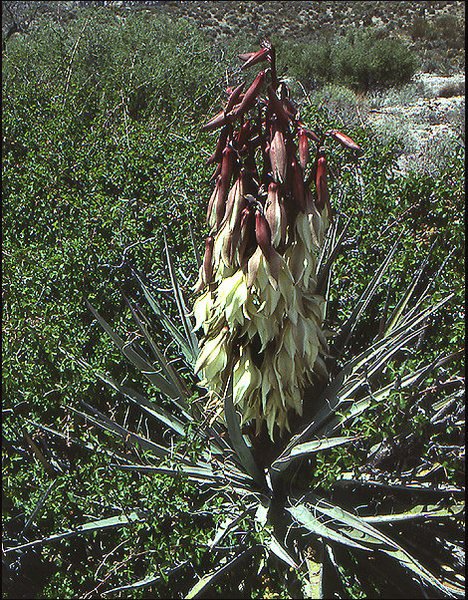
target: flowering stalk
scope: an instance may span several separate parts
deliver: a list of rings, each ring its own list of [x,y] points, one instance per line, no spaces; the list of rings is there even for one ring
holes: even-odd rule
[[[216,150],[208,162],[216,164],[214,189],[208,206],[207,223],[210,228],[204,258],[196,288],[201,294],[194,303],[195,329],[204,329],[196,369],[208,391],[207,411],[213,419],[223,417],[223,394],[232,370],[234,401],[241,413],[243,422],[255,420],[258,434],[264,421],[272,439],[276,424],[281,434],[288,428],[291,413],[302,414],[303,391],[313,379],[327,376],[324,358],[328,351],[326,337],[322,329],[324,299],[316,293],[316,259],[331,217],[323,139],[300,121],[299,111],[290,98],[288,87],[277,79],[274,47],[268,41],[260,51],[241,55],[245,69],[266,60],[270,66],[261,71],[244,94],[242,84],[232,90],[225,108],[205,124],[204,129],[221,129]],[[335,130],[325,133],[353,150],[360,148],[345,135]],[[310,143],[316,144],[316,164],[310,164]],[[316,184],[312,190],[307,183],[312,180]]]

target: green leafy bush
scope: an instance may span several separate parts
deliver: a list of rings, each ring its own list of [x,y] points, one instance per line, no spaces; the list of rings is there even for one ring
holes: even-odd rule
[[[285,45],[286,56],[283,60],[293,75],[310,87],[318,84],[331,83],[349,86],[362,92],[373,88],[404,84],[409,81],[418,68],[418,59],[400,39],[385,35],[378,31],[371,32],[359,30],[345,36],[338,36],[313,44],[295,44]]]
[[[455,15],[449,14],[443,14],[438,16],[435,20],[429,21],[423,17],[416,17],[413,22],[410,28],[410,34],[414,40],[421,39],[429,40],[433,42],[437,41],[445,43],[448,48],[456,49],[460,49],[464,48],[465,40],[465,29],[463,21]]]
[[[171,227],[184,270],[193,257],[187,241],[187,217],[198,214],[199,192],[206,184],[203,151],[206,140],[193,125],[217,99],[221,50],[212,49],[207,61],[204,35],[184,22],[172,24],[162,18],[132,16],[123,21],[110,13],[82,12],[66,25],[43,21],[29,35],[10,39],[3,60],[3,223],[4,227],[2,380],[8,477],[3,496],[4,518],[13,520],[7,536],[18,537],[32,514],[36,516],[24,534],[29,537],[69,526],[71,506],[81,506],[71,516],[79,520],[84,511],[93,514],[105,489],[115,489],[130,491],[126,503],[132,504],[132,478],[117,481],[101,460],[49,440],[43,445],[44,436],[24,419],[61,427],[65,404],[76,404],[79,398],[104,397],[93,379],[80,377],[61,350],[74,352],[79,348],[90,361],[114,354],[107,343],[99,343],[82,298],[91,298],[107,315],[119,311],[120,295],[102,295],[104,282],[117,282],[129,263],[148,274],[161,263],[161,226]],[[31,598],[48,581],[47,597],[74,597],[87,589],[89,579],[80,553],[84,546],[66,540],[41,556],[26,553],[9,567],[12,578],[5,588],[6,594],[18,593],[19,580],[31,586],[24,595]],[[164,513],[154,502],[166,494],[149,487],[149,511]],[[28,582],[24,574],[35,559],[39,578]],[[165,543],[151,540],[164,534],[152,532],[146,538],[152,548]],[[64,492],[70,477],[77,483],[70,498]],[[182,534],[181,530],[168,539],[166,553]],[[102,556],[94,564],[90,545],[88,569],[98,567]],[[188,497],[187,487],[183,484],[174,498]],[[52,479],[59,484],[41,501]],[[62,574],[72,564],[75,571],[70,580]],[[100,482],[92,474],[99,469],[105,470]],[[30,438],[23,437],[22,427],[29,428]],[[57,463],[52,457],[58,450],[62,457]],[[121,552],[115,553],[117,561],[126,558]],[[108,514],[116,510],[106,504]],[[82,498],[90,499],[85,509]]]
[[[207,109],[218,91],[213,75],[220,72],[214,55],[210,61],[206,60],[207,41],[199,30],[183,20],[174,22],[164,16],[142,15],[133,12],[123,19],[110,11],[98,10],[94,12],[86,10],[79,12],[76,18],[64,24],[53,23],[46,18],[36,23],[37,32],[10,40],[3,62],[4,93],[11,97],[24,88],[32,95],[31,100],[38,103],[52,101],[52,106],[57,112],[67,107],[76,112],[76,119],[84,126],[99,114],[111,119],[122,112],[132,119],[165,115],[192,110],[198,111],[198,116]]]

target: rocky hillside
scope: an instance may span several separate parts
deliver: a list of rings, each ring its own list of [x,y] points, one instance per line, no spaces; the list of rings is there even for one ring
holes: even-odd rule
[[[421,58],[423,71],[453,73],[464,70],[464,1],[432,1],[416,2],[391,0],[359,1],[335,1],[331,2],[290,0],[286,1],[166,1],[132,1],[22,2],[2,2],[2,38],[27,28],[36,15],[46,12],[57,18],[68,18],[82,6],[95,6],[126,13],[131,10],[160,11],[174,18],[183,17],[195,21],[216,39],[237,35],[251,39],[259,44],[265,36],[300,41],[311,41],[349,32],[356,28],[378,27],[386,33],[404,38]]]
[[[431,72],[456,72],[464,68],[464,2],[456,1],[412,2],[387,0],[380,1],[297,1],[268,1],[264,2],[248,1],[235,2],[221,1],[157,3],[165,12],[195,20],[213,34],[216,38],[238,34],[255,38],[260,43],[267,35],[299,41],[311,41],[349,32],[356,28],[380,28],[392,35],[403,38],[421,58],[423,70]]]
[[[464,17],[464,2],[454,1],[415,2],[384,0],[354,2],[345,0],[332,2],[314,1],[247,1],[235,2],[221,1],[163,2],[155,3],[169,13],[195,19],[202,25],[210,29],[217,35],[239,33],[246,33],[260,38],[270,35],[286,36],[299,40],[313,37],[344,33],[356,27],[385,27],[391,32],[413,41],[415,46],[442,47],[430,34],[434,28],[447,29],[449,24],[453,24]],[[452,31],[447,40],[439,40],[447,46],[464,46],[462,27],[458,24],[459,31]]]

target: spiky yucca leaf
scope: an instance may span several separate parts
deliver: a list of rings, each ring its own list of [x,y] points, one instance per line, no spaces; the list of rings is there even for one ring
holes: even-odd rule
[[[308,590],[323,588],[327,573],[309,558],[304,562],[305,545],[313,539],[324,540],[331,552],[335,545],[367,553],[382,552],[447,597],[461,595],[461,588],[457,579],[438,577],[432,573],[408,550],[377,528],[388,523],[393,527],[416,518],[424,521],[457,518],[461,504],[445,504],[445,488],[428,488],[415,482],[405,483],[397,477],[392,480],[392,489],[410,490],[413,497],[431,493],[436,502],[430,509],[423,509],[427,504],[411,505],[398,515],[370,515],[361,517],[327,498],[316,498],[313,502],[307,489],[292,489],[289,500],[278,502],[278,492],[289,479],[290,467],[317,452],[324,452],[337,446],[355,442],[356,436],[339,436],[340,427],[375,407],[392,393],[396,384],[384,382],[370,393],[359,396],[359,390],[368,390],[369,377],[387,361],[388,357],[417,340],[421,322],[440,307],[447,299],[433,305],[425,305],[428,295],[414,298],[417,307],[410,306],[411,294],[404,292],[405,303],[399,303],[398,318],[389,320],[389,326],[368,348],[331,371],[328,384],[321,392],[323,403],[318,402],[314,417],[285,443],[276,445],[276,453],[268,464],[255,464],[259,459],[258,450],[241,429],[232,400],[232,377],[225,391],[224,402],[227,408],[227,422],[209,435],[212,448],[193,463],[168,452],[161,463],[160,449],[148,440],[147,450],[151,453],[153,465],[146,464],[151,455],[146,454],[145,465],[133,460],[132,464],[120,462],[121,468],[154,474],[185,476],[202,486],[208,486],[222,494],[226,487],[238,495],[240,512],[215,536],[211,548],[213,552],[226,537],[233,536],[249,516],[256,522],[255,515],[260,508],[265,517],[262,523],[265,554],[282,559],[286,566],[308,564],[309,570],[297,569],[298,575],[306,582],[313,571],[320,574],[320,582],[304,583]],[[242,554],[234,554],[212,572],[201,578],[186,597],[196,597],[240,562]],[[444,357],[403,376],[398,384],[400,390],[426,378],[449,358]],[[141,447],[146,444],[117,426],[114,432]],[[359,306],[369,302],[369,289],[375,292],[376,279],[366,288],[358,302]],[[179,419],[194,419],[184,410],[171,427],[175,434],[180,433]],[[109,430],[109,421],[98,414],[94,422]],[[154,416],[163,424],[169,419],[165,412]],[[139,399],[140,395],[121,389],[121,393]],[[100,376],[116,389],[114,380]],[[248,497],[252,500],[247,511],[243,508]],[[385,272],[383,267],[379,272],[379,281],[383,280]],[[147,411],[150,406],[140,400],[142,409]],[[347,482],[345,478],[336,480],[338,486]],[[176,400],[172,400],[173,407],[180,410]],[[327,552],[316,554],[326,560]],[[300,498],[307,495],[306,505]],[[444,405],[437,405],[438,413]],[[383,264],[388,266],[387,256]]]

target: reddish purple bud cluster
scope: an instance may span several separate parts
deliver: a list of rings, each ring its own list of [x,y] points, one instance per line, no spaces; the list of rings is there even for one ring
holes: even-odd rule
[[[353,151],[360,152],[360,147],[347,136],[335,130],[317,134],[301,121],[298,109],[289,96],[289,90],[284,82],[279,82],[276,72],[274,47],[267,41],[260,51],[238,55],[244,61],[243,70],[266,60],[268,67],[260,72],[244,94],[244,83],[227,90],[229,95],[225,107],[205,124],[201,129],[210,130],[221,129],[215,151],[206,163],[216,165],[212,178],[215,186],[208,205],[207,222],[210,229],[204,261],[212,260],[214,240],[223,226],[226,239],[223,249],[223,258],[230,264],[246,269],[247,262],[258,246],[267,259],[274,254],[273,248],[282,253],[298,214],[307,211],[311,201],[319,211],[326,210],[330,219],[332,214],[327,181],[327,164],[323,146],[325,137],[331,137]],[[211,275],[210,268],[204,264],[205,285]],[[255,203],[245,201],[245,195],[253,196]]]

